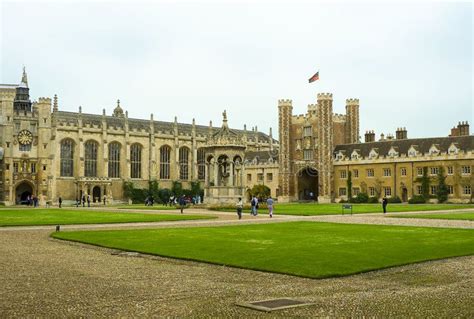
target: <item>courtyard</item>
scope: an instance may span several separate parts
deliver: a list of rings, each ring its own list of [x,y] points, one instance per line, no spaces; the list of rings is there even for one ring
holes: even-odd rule
[[[263,214],[253,218],[247,214],[239,222],[234,214],[196,209],[185,211],[185,216],[211,216],[215,219],[183,220],[110,224],[64,225],[61,232],[53,234],[65,237],[88,233],[80,239],[100,244],[92,234],[114,234],[115,242],[127,245],[140,242],[139,233],[164,231],[152,247],[170,248],[176,252],[175,258],[133,252],[134,247],[108,248],[51,238],[54,226],[0,227],[1,279],[3,283],[0,293],[0,317],[36,316],[41,317],[167,316],[188,317],[278,317],[353,316],[470,317],[474,314],[471,288],[474,283],[472,240],[472,220],[416,218],[431,216],[430,212],[407,212],[402,215],[415,218],[398,218],[397,214],[369,214],[306,216],[280,215],[270,219]],[[326,248],[334,251],[336,246],[345,246],[345,250],[352,250],[355,257],[359,249],[361,258],[348,263],[353,267],[360,261],[369,261],[374,248],[364,243],[358,245],[355,237],[364,242],[364,233],[391,232],[401,234],[406,230],[404,249],[394,253],[390,235],[384,235],[385,247],[378,247],[380,255],[386,250],[386,256],[373,256],[378,262],[388,257],[410,252],[404,257],[415,255],[417,243],[423,247],[420,251],[434,257],[424,259],[449,258],[420,262],[409,260],[407,265],[386,268],[379,264],[373,269],[381,269],[347,276],[318,279],[300,277],[308,274],[286,275],[272,268],[282,263],[278,258],[266,258],[269,269],[251,270],[248,265],[225,266],[218,263],[192,261],[188,256],[179,256],[183,247],[189,246],[198,254],[205,252],[211,255],[217,252],[208,246],[216,245],[211,238],[225,238],[224,244],[216,244],[227,252],[226,257],[238,256],[242,262],[242,254],[249,254],[244,248],[265,248],[271,239],[263,237],[282,235],[278,230],[284,233],[298,245],[298,236],[305,236],[304,229],[316,232],[315,236],[309,236],[308,241],[317,237],[322,244],[325,236],[335,232],[337,224],[341,226],[334,236],[344,240]],[[237,306],[237,303],[282,297],[293,298],[313,303],[309,306],[276,311],[269,314]],[[474,209],[443,211],[437,215],[470,215]],[[438,245],[426,238],[448,238],[450,231],[458,235]],[[180,232],[186,244],[180,247],[170,245]],[[307,257],[312,255],[303,253],[293,260],[308,264]],[[169,211],[144,211],[157,216],[170,215]],[[256,235],[255,230],[262,229],[272,230],[265,235]],[[131,215],[138,214],[141,210],[120,210]],[[345,264],[326,259],[337,268]],[[282,248],[282,252],[291,252],[291,245]],[[227,233],[224,237],[215,236],[221,232]],[[314,271],[313,267],[307,267],[305,271]],[[235,234],[232,230],[239,230],[240,236]],[[424,239],[416,242],[417,235]],[[250,256],[246,260],[259,260]],[[288,232],[288,225],[294,228]]]

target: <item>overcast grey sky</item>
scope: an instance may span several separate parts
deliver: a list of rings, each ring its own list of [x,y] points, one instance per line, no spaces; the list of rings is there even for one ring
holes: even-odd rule
[[[361,136],[366,129],[392,134],[398,126],[407,126],[409,137],[446,136],[452,126],[462,119],[473,123],[473,7],[471,2],[457,3],[432,2],[388,4],[366,3],[298,3],[291,1],[275,4],[269,3],[253,4],[249,2],[226,4],[207,2],[188,4],[158,3],[94,2],[66,4],[61,2],[17,3],[0,1],[1,37],[0,83],[19,83],[23,64],[27,69],[32,98],[58,94],[61,110],[77,111],[79,104],[86,113],[101,113],[102,107],[110,114],[119,98],[131,117],[148,119],[151,112],[159,120],[172,121],[176,114],[180,122],[190,122],[194,116],[198,124],[208,125],[209,120],[220,126],[222,109],[227,109],[230,125],[236,128],[256,126],[266,133],[271,125],[277,138],[278,121],[277,100],[283,98],[293,99],[294,114],[306,113],[307,104],[315,103],[318,92],[333,92],[335,113],[345,113],[345,98],[359,98]],[[308,85],[308,77],[320,70],[320,80]]]

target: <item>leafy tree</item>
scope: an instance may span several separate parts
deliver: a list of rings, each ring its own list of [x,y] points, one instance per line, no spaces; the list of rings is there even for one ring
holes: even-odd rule
[[[183,190],[182,183],[179,181],[173,181],[171,191],[172,192],[174,196],[181,197],[179,196],[183,195]]]
[[[352,175],[350,169],[348,172],[347,185],[347,189],[348,201],[351,202],[352,198]]]
[[[256,184],[258,185],[254,185],[248,192],[248,193],[250,196],[250,197],[254,196],[263,200],[266,200],[270,195],[271,191],[269,187],[265,185],[261,184]]]
[[[441,165],[439,168],[437,179],[438,177],[438,185],[437,198],[439,203],[442,203],[448,200],[448,189],[445,180],[446,180],[446,176],[444,176],[444,169]]]
[[[160,199],[160,194],[159,185],[158,181],[154,180],[150,180],[149,183],[148,196],[152,196],[154,200],[158,200],[159,197]]]
[[[429,198],[429,194],[430,180],[428,176],[428,167],[423,167],[423,174],[421,178],[420,178],[422,190],[422,196],[425,200],[426,202]]]
[[[203,197],[203,190],[199,181],[192,181],[191,184],[191,190],[192,196],[199,196]]]
[[[124,197],[127,199],[131,199],[132,197],[133,190],[135,189],[133,183],[129,181],[125,181],[123,185],[123,189]]]

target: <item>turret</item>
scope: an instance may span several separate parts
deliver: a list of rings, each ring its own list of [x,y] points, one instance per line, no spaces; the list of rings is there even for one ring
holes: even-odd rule
[[[354,99],[346,99],[346,112],[345,135],[345,140],[346,144],[351,144],[359,142],[359,99]]]
[[[318,113],[317,124],[319,145],[318,150],[318,173],[320,177],[320,185],[318,197],[318,202],[323,203],[331,202],[332,190],[331,174],[332,170],[332,153],[334,148],[333,137],[333,95],[329,93],[321,93],[317,95],[318,108],[317,106]]]
[[[293,152],[290,148],[290,135],[292,116],[292,100],[287,99],[278,100],[279,122],[279,140],[280,144],[279,159],[279,184],[281,192],[281,196],[279,200],[284,201],[289,201],[290,191],[291,165],[291,160],[293,156]]]

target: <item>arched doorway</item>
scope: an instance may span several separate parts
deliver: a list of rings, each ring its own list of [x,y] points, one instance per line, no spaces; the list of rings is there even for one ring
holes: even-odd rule
[[[318,173],[316,169],[310,167],[306,167],[299,171],[298,176],[298,200],[317,200],[318,196]]]
[[[93,202],[100,202],[101,198],[101,190],[99,186],[95,186],[92,191]]]
[[[402,202],[407,202],[408,200],[408,191],[406,187],[403,187],[402,190]]]
[[[17,204],[25,204],[25,205],[29,204],[28,202],[28,198],[32,199],[31,198],[33,194],[33,185],[26,181],[24,181],[17,185],[17,186],[15,190],[15,195],[16,195],[15,199]]]

